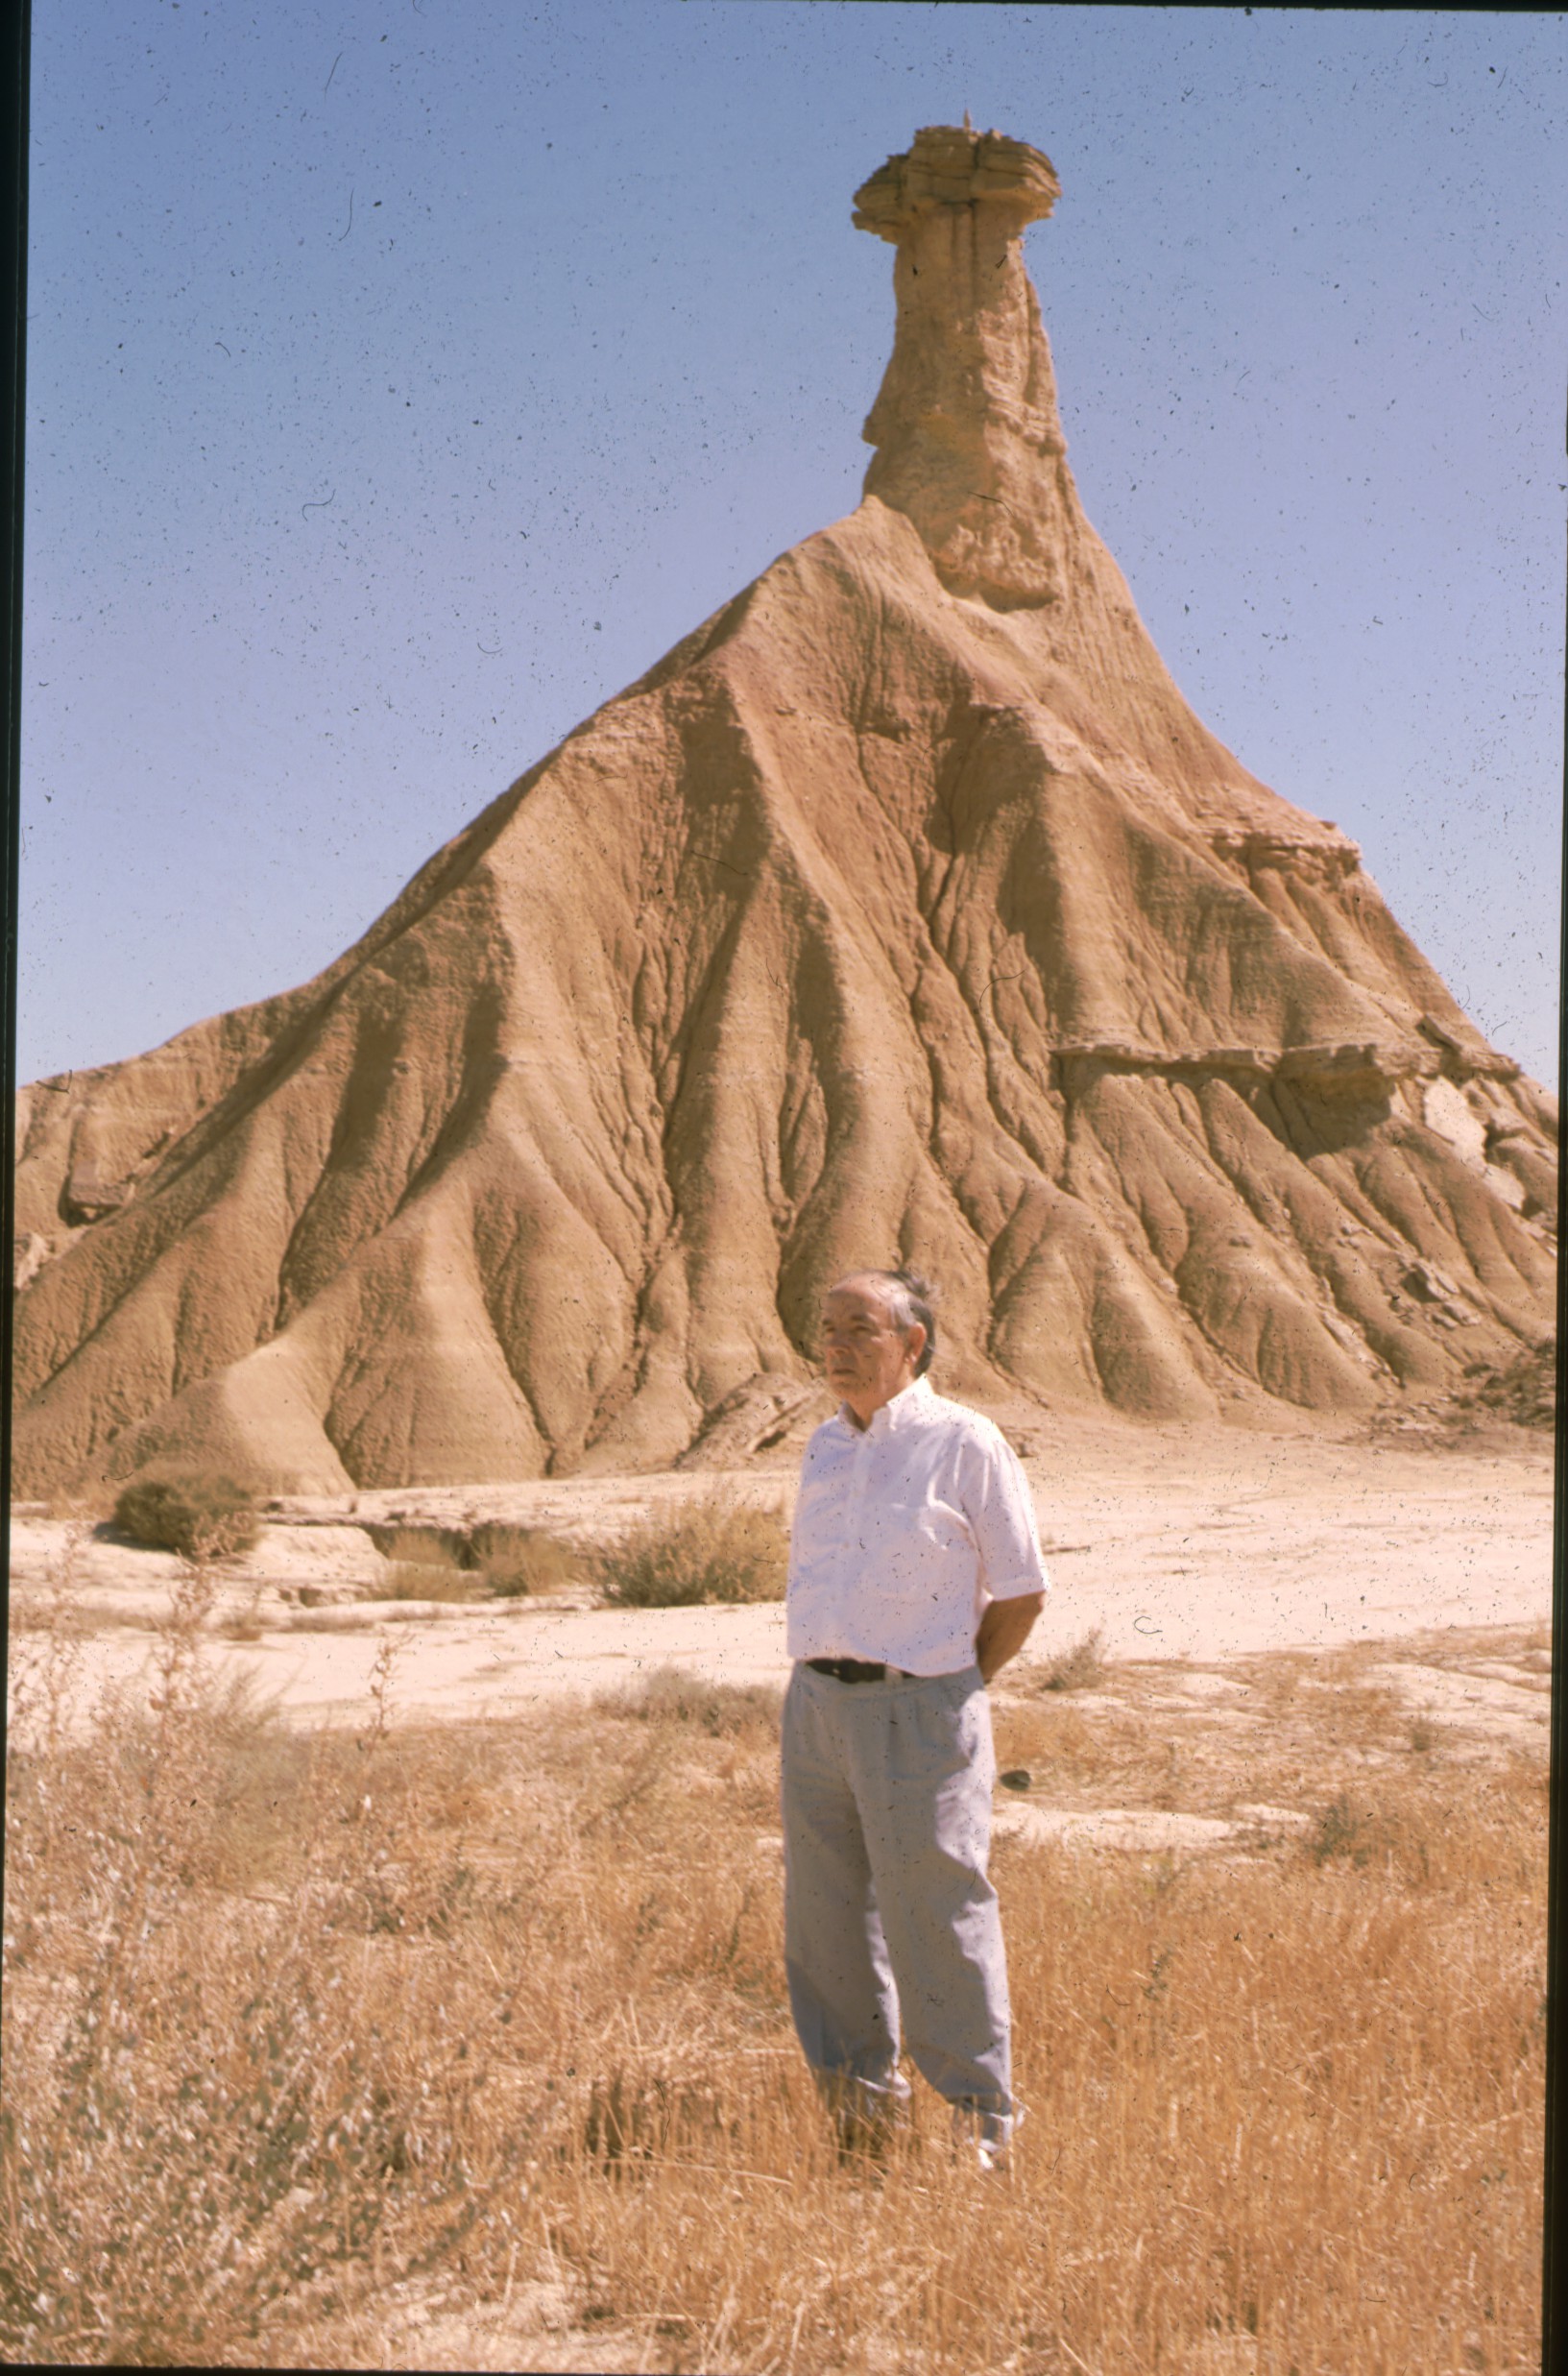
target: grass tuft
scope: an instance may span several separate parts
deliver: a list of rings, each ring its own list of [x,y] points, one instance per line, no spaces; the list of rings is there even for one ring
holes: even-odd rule
[[[1095,1687],[1104,1679],[1107,1664],[1102,1653],[1103,1637],[1102,1629],[1097,1625],[1067,1649],[1046,1663],[1040,1677],[1039,1687],[1047,1691],[1063,1692]]]
[[[1432,1878],[1434,1844],[1408,1800],[1402,1805],[1389,1799],[1379,1805],[1359,1794],[1339,1792],[1321,1812],[1315,1830],[1303,1843],[1306,1855],[1319,1866],[1341,1860],[1358,1869],[1374,1866],[1399,1878],[1408,1887],[1419,1887]]]
[[[639,1688],[627,1693],[602,1694],[594,1705],[608,1712],[652,1725],[690,1726],[713,1737],[748,1735],[778,1737],[783,1693],[775,1687],[710,1683],[681,1668],[667,1666],[656,1669]]]
[[[787,1571],[788,1537],[778,1507],[759,1507],[739,1498],[732,1489],[715,1488],[668,1511],[655,1512],[592,1556],[592,1571],[607,1599],[616,1606],[639,1608],[754,1603],[783,1600]]]
[[[371,1525],[367,1530],[383,1556],[396,1567],[430,1570],[441,1568],[467,1580],[466,1588],[432,1589],[426,1597],[455,1599],[491,1596],[512,1598],[568,1588],[590,1581],[589,1564],[580,1551],[543,1530],[504,1521],[484,1521],[468,1530],[396,1522]]]
[[[543,1530],[495,1522],[475,1527],[470,1540],[471,1555],[494,1595],[509,1598],[539,1595],[579,1587],[591,1581],[590,1565],[583,1553],[572,1544]]]
[[[424,1601],[444,1603],[468,1603],[485,1597],[485,1581],[480,1575],[442,1561],[397,1560],[389,1563],[382,1596],[391,1601]]]

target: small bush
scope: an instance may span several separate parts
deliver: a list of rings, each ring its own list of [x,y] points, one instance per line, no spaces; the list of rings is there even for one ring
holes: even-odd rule
[[[324,2292],[358,2266],[452,2254],[499,2185],[516,2185],[530,2128],[526,2104],[500,2129],[494,2117],[493,2053],[469,2055],[470,2022],[446,2020],[458,1958],[438,1945],[472,1908],[471,1877],[384,1744],[388,1659],[373,1681],[371,1724],[349,1743],[302,1741],[202,1663],[213,1580],[194,1567],[159,1634],[156,1694],[144,1709],[130,1691],[101,1702],[87,1738],[48,1758],[8,1749],[9,1853],[4,2020],[7,2099],[0,2129],[0,2352],[7,2364],[275,2364],[267,2335],[286,2304]],[[398,1952],[405,1928],[430,1947],[441,1976]]]
[[[1093,1687],[1103,1679],[1106,1663],[1102,1654],[1103,1633],[1097,1625],[1086,1635],[1046,1664],[1041,1679],[1040,1688],[1050,1691],[1069,1691]]]
[[[590,1564],[578,1548],[547,1532],[496,1522],[478,1525],[470,1537],[470,1555],[492,1593],[507,1598],[543,1594],[590,1582]]]
[[[258,1539],[260,1524],[255,1497],[247,1487],[223,1474],[153,1470],[132,1481],[120,1493],[113,1510],[113,1525],[137,1542],[199,1562],[232,1556],[252,1548]]]
[[[607,1598],[617,1606],[648,1608],[778,1601],[784,1596],[789,1540],[778,1508],[758,1508],[720,1489],[667,1512],[654,1514],[593,1557],[592,1571]]]
[[[485,1521],[468,1530],[400,1523],[372,1524],[365,1529],[377,1548],[394,1566],[422,1571],[447,1570],[447,1588],[431,1587],[425,1597],[450,1599],[479,1598],[488,1593],[509,1599],[552,1591],[590,1581],[585,1557],[569,1544],[543,1531],[504,1521]]]

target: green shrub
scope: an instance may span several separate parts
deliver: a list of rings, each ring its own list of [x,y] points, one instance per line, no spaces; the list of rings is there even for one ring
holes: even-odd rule
[[[255,1497],[246,1486],[222,1473],[149,1471],[124,1487],[114,1506],[113,1525],[137,1542],[199,1562],[235,1555],[252,1547],[258,1539],[260,1524]]]
[[[719,1489],[669,1510],[651,1514],[617,1541],[593,1555],[593,1576],[610,1601],[623,1607],[685,1607],[707,1603],[734,1604],[777,1601],[784,1596],[789,1542],[780,1511],[743,1502],[732,1491]]]

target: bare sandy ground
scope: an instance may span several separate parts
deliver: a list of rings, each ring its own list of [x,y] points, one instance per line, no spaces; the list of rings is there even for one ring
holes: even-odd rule
[[[1098,1424],[1044,1431],[1026,1448],[1054,1589],[1017,1679],[1098,1627],[1109,1659],[1216,1662],[1266,1651],[1389,1641],[1441,1630],[1544,1624],[1551,1614],[1551,1444],[1511,1430],[1482,1440],[1368,1440],[1117,1427]],[[224,1579],[213,1655],[302,1724],[362,1721],[373,1665],[385,1641],[397,1642],[392,1701],[402,1721],[508,1716],[543,1700],[629,1685],[659,1666],[677,1665],[714,1682],[782,1683],[787,1671],[781,1606],[634,1612],[590,1605],[582,1592],[472,1606],[385,1601],[386,1565],[362,1527],[365,1521],[453,1522],[504,1516],[586,1540],[713,1482],[705,1475],[551,1480],[527,1486],[365,1493],[347,1503],[290,1504]],[[13,1667],[52,1599],[70,1609],[78,1635],[72,1703],[84,1711],[108,1684],[128,1682],[148,1664],[151,1636],[180,1571],[174,1560],[19,1510],[12,1528]],[[751,1470],[736,1486],[788,1508],[793,1475]]]
[[[1002,1745],[1038,1669],[1098,1626],[1108,1664],[1070,1705],[1097,1740],[1150,1731],[1187,1759],[1186,1804],[1151,1803],[1146,1775],[1128,1785],[1013,1768],[997,1797],[998,1841],[1087,1854],[1243,1856],[1312,1828],[1321,1808],[1314,1790],[1242,1783],[1258,1743],[1277,1746],[1280,1716],[1250,1661],[1272,1653],[1325,1654],[1295,1704],[1301,1767],[1325,1793],[1392,1758],[1383,1733],[1313,1731],[1348,1689],[1411,1720],[1405,1759],[1421,1733],[1448,1759],[1544,1758],[1549,1734],[1553,1469],[1549,1443],[1510,1431],[1483,1442],[1335,1440],[1093,1428],[1038,1441],[1028,1456],[1055,1591],[1025,1655],[996,1695]],[[390,1700],[395,1723],[527,1716],[543,1703],[631,1686],[659,1666],[679,1666],[712,1681],[782,1683],[786,1672],[782,1608],[626,1612],[586,1605],[586,1592],[468,1606],[387,1601],[388,1568],[364,1525],[514,1518],[586,1540],[712,1483],[712,1477],[658,1475],[457,1491],[384,1493],[279,1511],[256,1550],[224,1574],[211,1654],[302,1725],[365,1723],[374,1661],[395,1643]],[[84,1717],[105,1686],[144,1676],[180,1565],[78,1525],[20,1513],[13,1518],[12,1685],[24,1704],[58,1642],[72,1710]],[[585,2325],[582,2301],[562,2283],[520,2282],[498,2302],[477,2303],[462,2275],[440,2269],[387,2287],[373,2328],[342,2338],[331,2365],[640,2371],[671,2364],[649,2325]],[[733,1481],[740,1491],[788,1505],[793,1477],[753,1470]],[[769,1831],[757,1847],[777,1856],[783,1842]]]

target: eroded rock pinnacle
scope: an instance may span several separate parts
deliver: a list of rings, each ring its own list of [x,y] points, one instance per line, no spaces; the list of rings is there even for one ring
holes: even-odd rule
[[[922,129],[908,151],[891,158],[856,193],[854,222],[896,245],[897,324],[892,356],[863,433],[876,449],[864,488],[912,520],[949,590],[1006,608],[1051,603],[1062,595],[1065,528],[1062,438],[1050,354],[1019,244],[1026,224],[1049,215],[1060,191],[1055,172],[1041,151],[999,133],[946,126]]]

